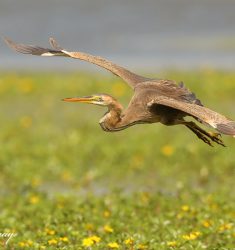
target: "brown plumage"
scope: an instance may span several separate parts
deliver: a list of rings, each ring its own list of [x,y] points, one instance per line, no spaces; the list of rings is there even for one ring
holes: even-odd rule
[[[146,123],[154,123],[159,122],[165,125],[176,125],[181,124],[187,127],[206,143],[212,146],[212,141],[224,146],[223,141],[219,138],[220,134],[208,132],[201,128],[192,121],[185,121],[183,117],[191,116],[201,123],[208,125],[221,133],[235,137],[235,122],[218,113],[207,108],[202,105],[201,101],[196,98],[195,94],[185,87],[183,83],[177,85],[175,81],[168,80],[154,79],[147,78],[133,73],[128,70],[105,59],[95,56],[80,52],[70,52],[60,47],[55,40],[51,37],[50,42],[52,49],[29,45],[17,44],[7,38],[5,40],[9,47],[18,52],[26,54],[45,56],[63,56],[83,60],[100,66],[110,71],[121,78],[128,83],[130,87],[134,90],[134,94],[126,110],[123,111],[121,104],[114,98],[106,94],[100,94],[79,98],[65,98],[64,101],[89,103],[108,107],[108,111],[100,121],[100,125],[104,131],[112,132],[122,130],[132,125]]]

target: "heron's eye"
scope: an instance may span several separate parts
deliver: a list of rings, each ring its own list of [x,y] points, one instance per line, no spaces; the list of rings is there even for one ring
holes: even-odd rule
[[[101,96],[100,98],[99,96],[98,101],[102,102],[103,100]]]

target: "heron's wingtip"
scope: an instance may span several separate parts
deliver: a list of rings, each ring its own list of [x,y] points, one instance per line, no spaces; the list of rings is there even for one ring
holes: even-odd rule
[[[10,40],[8,37],[2,36],[1,35],[2,40],[6,41]]]
[[[18,49],[19,45],[18,47],[19,44],[17,44],[10,39],[11,38],[6,37],[2,37],[3,41],[6,43],[9,48],[13,50],[18,51],[19,47]]]
[[[55,39],[52,37],[50,37],[49,40],[50,44],[55,42]]]
[[[58,43],[53,37],[50,37],[49,40],[49,42],[52,48],[58,50],[62,50],[62,48]]]
[[[4,42],[9,46],[13,44],[13,41],[7,37],[1,37]]]

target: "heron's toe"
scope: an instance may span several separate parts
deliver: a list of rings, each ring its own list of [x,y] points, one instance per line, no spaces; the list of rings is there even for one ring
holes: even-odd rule
[[[209,133],[211,140],[225,147],[225,145],[222,139],[220,138],[222,137],[220,133],[210,132]]]

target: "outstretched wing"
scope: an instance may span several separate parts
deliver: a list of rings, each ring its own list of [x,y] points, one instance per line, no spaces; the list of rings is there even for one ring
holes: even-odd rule
[[[145,81],[150,80],[150,79],[136,74],[132,72],[101,57],[91,55],[86,53],[78,52],[70,52],[60,47],[56,41],[52,38],[50,38],[50,43],[52,47],[52,49],[44,48],[38,46],[19,44],[15,43],[9,39],[5,39],[5,41],[9,47],[18,52],[26,54],[29,54],[41,56],[60,56],[69,57],[86,61],[95,64],[108,70],[120,77],[125,81],[134,89],[135,85],[141,82]]]
[[[205,123],[209,125],[217,130],[221,133],[229,135],[231,135],[235,138],[235,122],[218,113],[207,108],[196,104],[184,102],[167,97],[163,96],[158,96],[152,101],[148,103],[149,108],[153,105],[157,105],[158,104],[170,107],[175,109],[180,110],[189,115],[194,117],[203,123]]]

